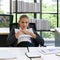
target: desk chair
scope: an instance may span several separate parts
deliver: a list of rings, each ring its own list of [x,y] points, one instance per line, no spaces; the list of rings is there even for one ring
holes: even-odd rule
[[[12,23],[14,24],[10,24],[10,32],[12,28],[15,27],[17,28],[18,27],[18,23]],[[36,32],[36,27],[35,23],[29,23],[29,27],[33,28]]]
[[[18,23],[12,23],[14,24],[10,24],[10,32],[13,27],[17,28],[18,27]],[[34,28],[32,29],[36,31],[36,28],[35,23],[29,23],[29,27]],[[33,41],[35,45],[35,47],[39,46],[39,44],[35,41]],[[17,42],[15,42],[11,45],[13,46],[16,46]],[[44,43],[43,44],[44,46]]]

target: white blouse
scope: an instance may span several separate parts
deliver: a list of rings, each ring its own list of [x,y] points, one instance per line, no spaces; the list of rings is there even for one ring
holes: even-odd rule
[[[31,35],[23,34],[19,36],[18,39],[18,43],[25,41],[27,41],[31,43],[30,36],[31,38]],[[26,30],[33,33],[33,29],[31,28],[27,29]],[[19,29],[15,29],[15,33],[16,33],[21,30],[21,28]]]

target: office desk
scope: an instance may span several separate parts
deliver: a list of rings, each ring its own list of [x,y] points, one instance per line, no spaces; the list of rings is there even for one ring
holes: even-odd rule
[[[21,48],[22,47],[18,48],[19,47],[14,48],[10,47],[11,48],[0,48],[0,59],[2,60],[6,59],[4,60],[60,60],[60,56],[56,56],[56,54],[43,54],[39,52],[39,49],[46,48],[47,50],[47,47],[28,47],[28,49],[23,47]],[[26,56],[25,54],[28,50],[29,48],[29,52],[33,51],[38,52],[42,55],[41,56],[40,58],[31,58],[31,59]]]
[[[0,28],[0,47],[5,47],[6,46],[6,42],[8,34],[9,34],[9,28]]]
[[[3,60],[7,60],[5,59],[10,60],[29,60],[29,59],[25,54],[26,51],[27,53],[27,48],[0,48],[0,59]]]
[[[41,58],[33,58],[30,60],[60,60],[60,56],[58,56],[55,54],[44,54],[39,51],[39,49],[41,49],[45,48],[43,49],[52,48],[54,47],[29,47],[29,51],[32,52],[30,51],[35,52],[33,51],[38,52],[41,54]],[[56,48],[59,48],[60,49],[59,47]]]

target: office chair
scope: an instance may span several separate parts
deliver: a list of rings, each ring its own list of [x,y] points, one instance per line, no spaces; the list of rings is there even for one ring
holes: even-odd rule
[[[10,24],[10,33],[11,31],[11,30],[13,27],[16,28],[19,26],[18,23],[12,23],[14,24]],[[29,23],[29,27],[33,28],[34,31],[36,31],[36,28],[35,23]],[[35,41],[33,41],[35,45],[35,47],[38,47],[40,45]],[[11,46],[14,47],[16,46],[17,42],[16,40]],[[43,43],[43,45],[44,45],[44,44]]]
[[[18,27],[18,23],[14,23],[10,24],[10,32],[12,28],[15,27],[17,28]],[[32,29],[36,31],[36,27],[35,23],[29,23],[29,27],[34,28]]]

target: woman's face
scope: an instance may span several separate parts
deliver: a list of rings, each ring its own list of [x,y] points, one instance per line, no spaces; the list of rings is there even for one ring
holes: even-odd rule
[[[19,22],[20,27],[23,29],[27,29],[28,25],[29,25],[29,21],[28,18],[22,18]]]

